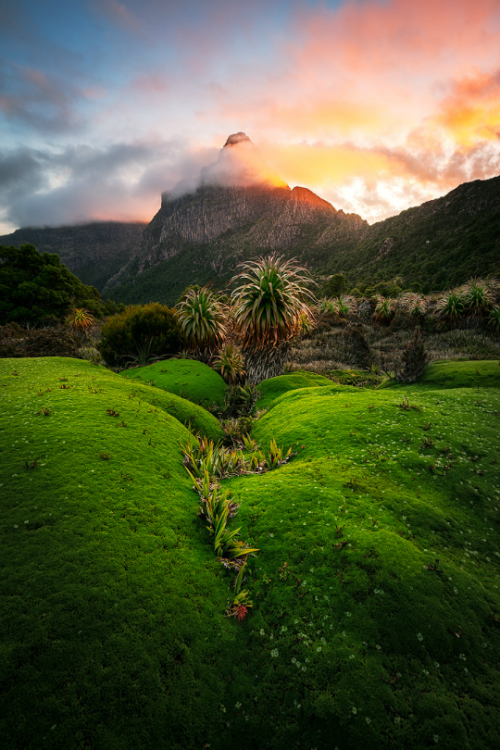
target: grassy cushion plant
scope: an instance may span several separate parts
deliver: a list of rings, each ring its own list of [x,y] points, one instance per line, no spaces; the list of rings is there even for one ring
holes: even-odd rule
[[[304,371],[302,372],[294,372],[268,379],[259,384],[258,389],[260,396],[256,403],[256,410],[268,407],[277,397],[289,391],[304,388],[311,387],[330,386],[332,381],[323,376],[310,372]]]
[[[206,408],[215,404],[219,407],[223,403],[227,386],[221,376],[207,365],[196,360],[186,359],[169,359],[143,367],[124,371],[120,374],[132,380],[144,382],[178,395],[195,403],[202,405]]]
[[[339,384],[293,389],[276,396],[272,408],[253,425],[252,438],[268,451],[271,441],[296,453],[290,462],[265,474],[236,477],[222,482],[240,508],[231,528],[241,527],[241,539],[260,551],[250,559],[242,583],[254,605],[243,621],[224,616],[233,580],[216,559],[203,521],[196,516],[199,498],[182,463],[181,445],[192,439],[187,429],[163,409],[171,395],[126,379],[85,362],[53,359],[0,361],[2,562],[0,731],[5,748],[156,748],[228,750],[237,746],[321,750],[459,748],[490,750],[500,744],[500,554],[498,542],[500,483],[498,478],[500,390],[483,381],[481,361],[467,383],[444,384],[447,369],[439,364],[440,381],[372,391]]]

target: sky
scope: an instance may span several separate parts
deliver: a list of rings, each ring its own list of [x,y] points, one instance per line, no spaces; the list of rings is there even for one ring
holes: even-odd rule
[[[195,181],[201,170],[216,161],[229,134],[245,131],[257,148],[262,160],[291,187],[301,184],[345,211],[357,213],[372,223],[446,193],[463,182],[500,175],[500,0],[182,0],[0,0],[0,234],[25,226],[61,225],[93,220],[150,221],[159,208],[161,191],[170,190],[180,181]]]

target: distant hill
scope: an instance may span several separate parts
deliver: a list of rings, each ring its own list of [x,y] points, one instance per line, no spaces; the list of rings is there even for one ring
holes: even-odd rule
[[[343,270],[353,283],[377,275],[387,281],[397,275],[402,276],[405,284],[419,283],[424,291],[442,290],[462,283],[472,276],[481,276],[493,273],[500,275],[500,176],[487,180],[478,180],[461,185],[443,197],[406,210],[398,215],[369,226],[362,236],[348,248],[332,245],[325,258],[323,268],[331,273]]]
[[[180,185],[173,191],[162,195],[161,208],[149,224],[110,222],[94,223],[70,227],[22,229],[0,238],[0,244],[34,243],[39,250],[58,253],[63,261],[84,283],[93,285],[118,302],[133,303],[155,301],[173,304],[187,285],[212,283],[219,288],[224,287],[241,261],[276,250],[287,257],[296,257],[322,280],[334,273],[343,272],[352,286],[364,281],[388,281],[398,276],[403,288],[419,288],[425,292],[447,288],[464,282],[472,276],[500,273],[500,177],[464,183],[446,195],[371,226],[357,214],[345,214],[304,187],[290,188],[264,164],[256,148],[243,132],[229,137],[216,162],[203,170],[196,184]]]
[[[108,280],[112,276],[139,252],[145,223],[101,222],[94,222],[79,225],[55,227],[28,227],[19,229],[11,234],[0,236],[0,244],[19,246],[26,243],[34,244],[39,251],[59,254],[62,262],[84,283],[91,285],[102,291]]]

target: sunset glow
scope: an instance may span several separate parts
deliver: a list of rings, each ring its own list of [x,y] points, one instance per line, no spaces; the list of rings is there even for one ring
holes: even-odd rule
[[[314,2],[287,1],[245,4],[189,0],[181,6],[156,0],[105,0],[100,3],[21,0],[2,11],[0,28],[3,72],[0,82],[1,149],[0,154],[0,219],[4,233],[25,224],[61,224],[93,219],[150,220],[159,206],[160,194],[182,181],[195,184],[203,168],[215,163],[228,135],[243,130],[258,148],[267,180],[308,187],[344,211],[355,211],[371,222],[443,194],[465,181],[492,177],[500,174],[500,5],[497,0],[382,0]]]

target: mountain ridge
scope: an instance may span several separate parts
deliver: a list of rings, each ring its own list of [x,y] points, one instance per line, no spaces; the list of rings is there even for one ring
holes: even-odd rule
[[[345,213],[304,187],[291,188],[266,169],[247,135],[240,133],[229,137],[217,161],[202,171],[202,181],[186,190],[182,185],[176,190],[163,193],[160,209],[149,223],[97,222],[58,228],[24,228],[0,238],[0,244],[34,243],[40,251],[57,252],[71,271],[117,301],[132,303],[158,300],[172,305],[187,285],[211,283],[221,288],[227,283],[241,261],[276,250],[286,257],[296,257],[321,279],[338,272],[345,273],[352,287],[366,278],[384,280],[399,276],[404,287],[437,290],[462,283],[473,275],[500,274],[500,177],[463,183],[444,196],[405,210],[398,215],[370,225],[358,215]]]

